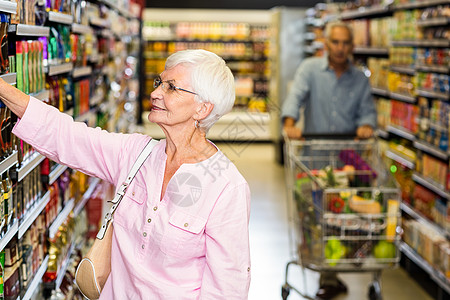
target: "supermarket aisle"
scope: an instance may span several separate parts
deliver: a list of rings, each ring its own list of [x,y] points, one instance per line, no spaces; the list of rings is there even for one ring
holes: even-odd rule
[[[288,226],[286,202],[286,193],[284,184],[284,168],[275,162],[273,145],[267,144],[225,144],[217,144],[225,154],[235,163],[249,183],[252,193],[252,208],[250,224],[250,235],[252,266],[252,279],[249,300],[272,300],[281,299],[281,287],[284,281],[285,266],[291,257],[288,234]],[[403,269],[398,268],[394,270],[385,270],[382,275],[383,300],[432,300],[430,296],[413,281]],[[337,300],[360,300],[367,299],[367,287],[371,280],[371,273],[354,273],[341,275],[349,288],[349,294],[340,296]],[[289,282],[300,289],[303,285],[303,278],[300,268],[292,267],[290,271]],[[317,274],[309,271],[306,274],[307,285],[309,294],[314,294],[317,288]],[[289,300],[297,300],[304,299],[292,291]]]

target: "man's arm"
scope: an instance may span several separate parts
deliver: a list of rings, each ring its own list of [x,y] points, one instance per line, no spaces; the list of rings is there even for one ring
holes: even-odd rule
[[[364,84],[363,91],[363,95],[362,95],[358,113],[357,125],[357,129],[356,133],[358,138],[368,138],[372,137],[374,133],[374,129],[376,128],[377,116],[376,107],[375,102],[372,96],[370,85],[368,80],[364,76],[363,86]]]
[[[282,105],[281,114],[282,123],[284,132],[289,138],[294,139],[299,139],[302,134],[301,130],[294,125],[299,118],[299,114],[300,108],[305,104],[305,100],[309,93],[310,87],[308,78],[309,76],[308,66],[306,64],[302,63],[296,72],[287,97],[284,101]]]

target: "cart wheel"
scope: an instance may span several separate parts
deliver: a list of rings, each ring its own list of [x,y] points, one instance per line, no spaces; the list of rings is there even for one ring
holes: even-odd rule
[[[374,282],[370,284],[369,289],[368,296],[370,300],[382,300],[381,289],[381,288],[378,282]]]
[[[281,291],[282,299],[285,300],[287,299],[290,293],[290,289],[288,285],[286,283],[284,286],[283,284]]]

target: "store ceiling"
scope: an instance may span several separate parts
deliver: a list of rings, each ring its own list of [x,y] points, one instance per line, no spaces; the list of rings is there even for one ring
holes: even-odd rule
[[[179,8],[218,9],[269,9],[277,6],[298,7],[303,7],[307,8],[312,7],[316,4],[327,1],[307,0],[217,0],[213,1],[209,0],[170,0],[158,1],[146,0],[146,8]],[[342,1],[328,1],[329,2],[344,2]]]

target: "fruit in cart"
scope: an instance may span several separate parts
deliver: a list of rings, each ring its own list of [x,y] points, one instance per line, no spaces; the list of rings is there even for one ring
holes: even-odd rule
[[[394,243],[384,240],[380,240],[375,246],[373,250],[374,257],[377,258],[384,259],[395,258],[396,256],[396,247]]]
[[[345,202],[341,197],[337,196],[333,196],[329,204],[329,210],[334,213],[340,213],[344,210],[345,206]]]
[[[375,200],[371,199],[367,199],[359,196],[358,195],[354,195],[350,198],[349,202],[349,206],[351,210],[357,213],[359,213],[376,214],[381,213],[381,206],[379,202]]]
[[[352,165],[347,165],[349,164],[343,166],[342,171],[346,172],[347,175],[349,180],[352,181],[354,180],[355,171],[355,167]]]
[[[326,245],[325,248],[325,258],[330,260],[334,260],[336,261],[330,262],[330,266],[334,266],[337,264],[336,260],[338,260],[344,257],[345,257],[347,250],[345,246],[341,243],[341,241],[335,238],[333,238],[328,240]]]

